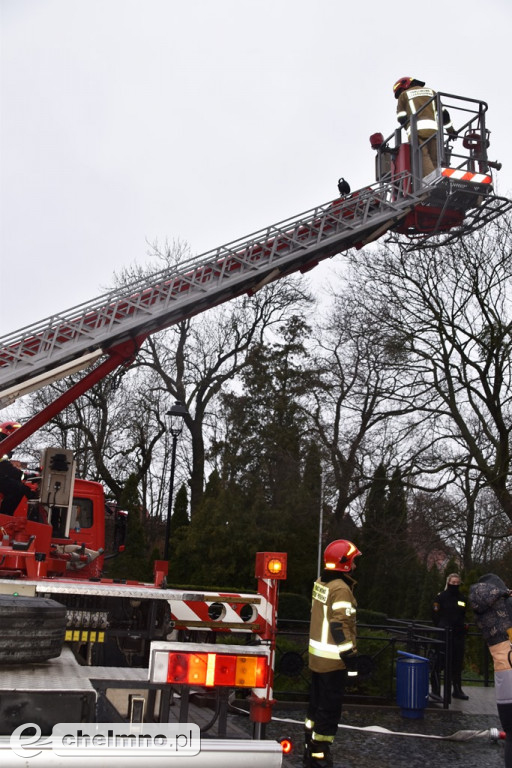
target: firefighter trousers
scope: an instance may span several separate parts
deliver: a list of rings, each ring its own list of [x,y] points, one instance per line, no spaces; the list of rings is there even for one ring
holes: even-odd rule
[[[437,140],[437,131],[430,131],[427,130],[418,132],[418,137],[421,148],[422,158],[422,176],[424,177],[428,175],[437,168],[438,161]]]
[[[332,742],[336,733],[342,710],[346,678],[346,670],[337,670],[325,673],[311,672],[311,685],[310,698],[306,717],[313,723],[313,738],[326,737],[322,741]]]

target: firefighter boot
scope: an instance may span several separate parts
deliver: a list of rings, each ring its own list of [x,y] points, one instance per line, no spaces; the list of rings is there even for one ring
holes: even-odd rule
[[[306,725],[304,733],[304,740],[303,763],[303,768],[310,768],[311,764],[311,749],[312,733],[312,729]]]
[[[330,744],[327,742],[320,742],[312,740],[310,746],[310,762],[309,764],[310,768],[333,768],[333,760],[330,749]]]

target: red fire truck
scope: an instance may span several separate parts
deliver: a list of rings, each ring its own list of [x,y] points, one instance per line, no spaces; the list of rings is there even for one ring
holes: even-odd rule
[[[251,715],[256,737],[262,736],[272,710],[272,680],[278,582],[287,574],[284,553],[258,553],[256,570],[257,594],[186,593],[166,588],[166,562],[157,561],[153,585],[103,579],[105,504],[100,485],[75,478],[72,453],[56,448],[44,453],[38,498],[22,502],[13,516],[0,515],[0,600],[3,631],[2,660],[9,664],[0,670],[0,731],[7,733],[29,717],[48,732],[57,721],[88,721],[98,716],[98,704],[107,685],[126,686],[143,677],[151,697],[159,689],[161,721],[168,716],[170,692],[178,685],[186,703],[188,686],[193,685],[220,692],[241,686],[251,688]],[[6,454],[118,366],[129,364],[148,335],[245,293],[251,295],[270,282],[297,271],[306,272],[321,261],[353,247],[361,248],[385,234],[434,247],[477,229],[511,209],[512,201],[494,194],[492,173],[501,166],[488,158],[489,138],[485,102],[438,92],[435,97],[438,116],[449,109],[457,130],[447,137],[441,118],[436,133],[438,167],[426,178],[421,177],[421,144],[415,126],[422,113],[411,116],[410,139],[403,143],[401,128],[385,139],[382,134],[372,134],[371,143],[376,152],[376,181],[368,186],[190,260],[44,320],[0,339],[0,408],[12,403],[16,398],[79,370],[90,369],[81,380],[1,442]],[[247,765],[281,765],[278,745],[256,746],[256,741],[242,747]],[[256,644],[234,645],[218,642],[223,633],[239,633],[257,640]],[[234,742],[204,765],[228,765]],[[29,664],[31,679],[19,682]]]

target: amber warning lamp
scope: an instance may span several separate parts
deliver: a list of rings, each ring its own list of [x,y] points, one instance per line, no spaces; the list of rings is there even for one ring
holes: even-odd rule
[[[284,580],[287,576],[287,553],[275,552],[260,552],[256,554],[256,563],[255,574],[256,578],[269,579],[279,579]]]

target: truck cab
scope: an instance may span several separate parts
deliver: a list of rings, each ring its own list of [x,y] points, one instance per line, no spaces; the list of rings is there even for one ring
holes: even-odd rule
[[[104,562],[105,540],[105,500],[104,489],[100,483],[75,478],[75,462],[71,451],[51,448],[43,452],[41,475],[27,483],[37,498],[23,498],[12,515],[0,514],[0,532],[2,536],[0,551],[0,578],[40,578],[69,575],[74,579],[95,579],[100,578]]]

